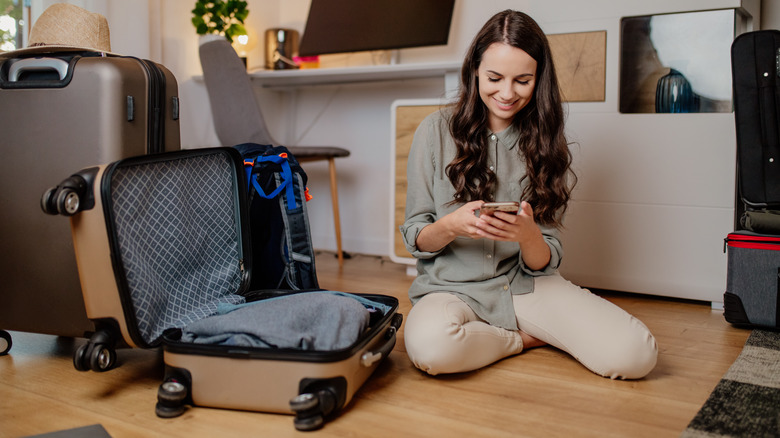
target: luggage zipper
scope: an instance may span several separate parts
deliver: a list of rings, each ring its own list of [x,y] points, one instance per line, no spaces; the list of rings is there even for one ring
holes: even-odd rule
[[[149,110],[147,116],[149,129],[147,133],[148,154],[160,153],[164,151],[164,126],[163,119],[165,116],[165,102],[166,82],[164,73],[161,70],[153,61],[144,60],[139,58],[134,58],[140,63],[146,72],[149,80],[148,101],[148,106]]]
[[[731,234],[726,238],[724,240],[724,254],[727,247],[750,249],[780,250],[780,237],[743,235],[741,234]]]
[[[140,332],[137,318],[134,311],[133,302],[127,286],[127,282],[116,233],[114,215],[112,211],[111,184],[114,172],[124,160],[120,160],[107,165],[103,172],[103,176],[100,182],[100,193],[100,197],[103,201],[103,211],[110,251],[110,255],[113,269],[126,326],[128,333],[134,344],[142,348],[149,348],[154,346],[149,343],[145,340]]]

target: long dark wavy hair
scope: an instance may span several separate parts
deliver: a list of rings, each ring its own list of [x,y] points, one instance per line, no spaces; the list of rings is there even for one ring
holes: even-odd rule
[[[492,43],[503,43],[523,50],[537,62],[535,89],[529,103],[514,117],[513,124],[520,128],[519,153],[525,158],[526,174],[519,183],[527,182],[523,190],[522,199],[530,203],[534,210],[535,220],[540,223],[560,227],[576,178],[571,169],[572,156],[564,133],[564,115],[561,96],[547,38],[534,20],[522,12],[506,10],[495,15],[487,22],[474,39],[466,55],[461,72],[462,83],[458,99],[453,105],[453,113],[449,126],[457,148],[456,156],[445,170],[456,191],[453,203],[492,199],[497,182],[495,173],[488,168],[488,110],[479,95],[477,74],[484,52]]]

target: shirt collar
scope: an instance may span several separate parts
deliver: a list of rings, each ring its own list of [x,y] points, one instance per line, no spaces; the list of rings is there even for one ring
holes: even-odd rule
[[[512,124],[502,131],[498,133],[494,133],[490,132],[488,135],[490,136],[495,135],[500,143],[502,144],[509,150],[513,149],[517,144],[519,140],[520,135],[520,131],[516,125]]]

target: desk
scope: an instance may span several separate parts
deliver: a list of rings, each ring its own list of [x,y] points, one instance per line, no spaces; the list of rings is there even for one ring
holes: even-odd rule
[[[448,93],[457,89],[459,81],[460,62],[441,62],[435,63],[376,65],[338,68],[274,70],[257,70],[249,72],[250,78],[264,88],[283,88],[292,89],[303,86],[345,84],[364,82],[373,82],[394,80],[415,79],[433,77],[445,77],[445,88]]]

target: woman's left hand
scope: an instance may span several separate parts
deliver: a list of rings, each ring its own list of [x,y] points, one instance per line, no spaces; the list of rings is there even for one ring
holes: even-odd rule
[[[478,219],[476,225],[478,229],[477,234],[485,238],[498,241],[512,241],[520,243],[529,241],[539,237],[540,231],[533,218],[533,211],[531,206],[527,201],[522,201],[520,205],[520,209],[517,214],[497,211],[490,215],[481,215]]]
[[[535,270],[541,270],[548,265],[551,258],[551,251],[544,239],[542,232],[533,219],[533,210],[529,203],[523,201],[517,214],[501,212],[495,212],[493,216],[487,215],[479,217],[476,224],[477,234],[485,238],[500,241],[513,241],[519,244],[522,260],[528,268]]]

